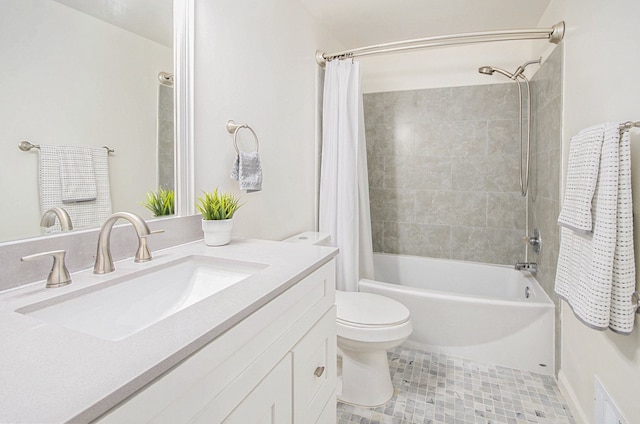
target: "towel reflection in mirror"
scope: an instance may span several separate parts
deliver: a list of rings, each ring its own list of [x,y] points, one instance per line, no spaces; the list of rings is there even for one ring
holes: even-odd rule
[[[99,225],[112,214],[107,150],[101,147],[60,145],[41,145],[39,155],[39,183],[40,207],[42,212],[57,208],[64,208],[76,229],[91,228]],[[57,233],[63,230],[60,224],[49,225],[45,230],[47,234]]]

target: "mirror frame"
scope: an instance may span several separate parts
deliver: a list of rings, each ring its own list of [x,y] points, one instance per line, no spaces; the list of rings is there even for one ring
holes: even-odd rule
[[[174,94],[175,104],[174,111],[175,129],[174,133],[175,143],[175,183],[176,195],[175,214],[163,218],[148,220],[149,223],[158,220],[170,220],[195,215],[194,164],[194,113],[194,80],[195,0],[173,0],[174,82]],[[73,237],[78,234],[97,232],[101,229],[99,225],[95,228],[49,235],[43,235],[12,240],[0,241],[0,257],[5,246],[17,246],[21,244],[42,241],[58,237]]]
[[[194,200],[195,202],[194,151],[194,60],[195,18],[195,0],[174,0],[174,82],[175,98],[174,117],[176,125],[175,134],[176,145],[175,156],[175,173],[176,195],[175,213],[177,217],[193,215],[195,211]]]

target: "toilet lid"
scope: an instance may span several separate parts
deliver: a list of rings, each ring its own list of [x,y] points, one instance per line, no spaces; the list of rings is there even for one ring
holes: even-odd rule
[[[358,292],[348,292],[336,291],[337,319],[340,322],[359,327],[365,326],[374,327],[399,325],[408,321],[410,316],[409,310],[404,305],[397,301],[380,295],[370,293]]]

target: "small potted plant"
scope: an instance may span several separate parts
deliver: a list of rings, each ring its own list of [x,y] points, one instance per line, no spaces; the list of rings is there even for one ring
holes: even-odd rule
[[[233,223],[233,216],[240,206],[239,199],[230,193],[219,192],[217,187],[213,193],[207,192],[203,192],[203,196],[198,198],[197,210],[202,214],[202,226],[206,245],[211,246],[219,246],[228,244],[230,242]]]
[[[146,199],[140,204],[152,212],[154,217],[157,217],[175,214],[175,194],[174,190],[166,190],[160,187],[157,192],[150,191],[146,195]]]

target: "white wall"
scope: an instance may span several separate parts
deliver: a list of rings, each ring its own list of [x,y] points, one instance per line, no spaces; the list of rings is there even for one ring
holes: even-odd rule
[[[4,207],[0,208],[0,221],[11,225],[3,225],[0,235],[1,241],[39,234],[40,215],[37,178],[37,152],[21,152],[17,147],[19,141],[28,140],[36,144],[77,144],[97,146],[108,145],[117,151],[109,160],[113,211],[126,210],[150,216],[139,204],[146,192],[156,188],[155,152],[156,148],[157,94],[157,73],[162,70],[171,71],[173,58],[171,49],[49,0],[11,0],[3,2],[0,17],[0,56],[2,60],[2,77],[0,81],[0,162],[0,177]]]
[[[640,120],[640,82],[638,72],[640,65],[640,26],[637,21],[640,14],[640,2],[633,0],[606,2],[599,0],[552,0],[540,23],[545,26],[564,18],[567,24],[564,48],[565,56],[563,146],[566,159],[569,139],[582,128],[606,121]],[[576,319],[568,306],[563,303],[562,314],[562,368],[559,376],[561,385],[579,418],[587,422],[593,422],[594,374],[598,376],[623,412],[629,424],[640,422],[640,331],[637,327],[631,336],[620,336],[609,331],[601,332],[589,329]],[[634,130],[632,134],[632,156],[636,250],[639,251],[640,195],[640,131]]]
[[[219,1],[196,0],[195,137],[195,166],[196,194],[217,188],[240,195],[244,204],[234,218],[234,237],[252,237],[279,240],[298,232],[315,228],[316,158],[316,82],[318,69],[314,57],[316,49],[333,49],[339,47],[296,0],[274,0],[266,2],[253,0]],[[225,122],[230,119],[249,124],[256,132],[260,141],[260,154],[264,179],[262,192],[248,194],[240,191],[237,182],[231,180],[229,174],[235,155],[231,135],[225,131]],[[243,151],[254,149],[251,134],[245,130],[241,134]]]

